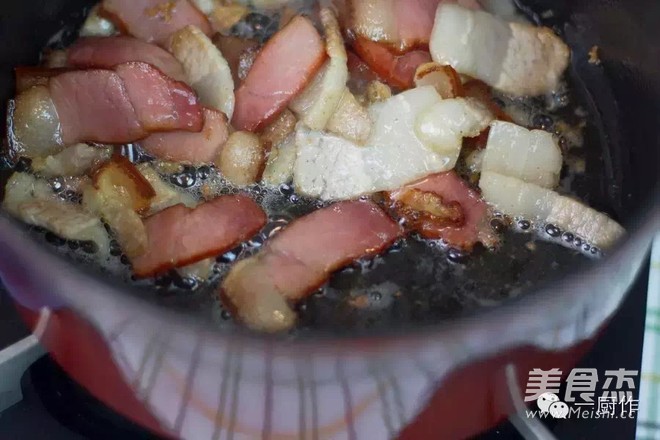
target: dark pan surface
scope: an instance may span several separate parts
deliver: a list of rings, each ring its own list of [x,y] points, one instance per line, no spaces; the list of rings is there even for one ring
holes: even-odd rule
[[[473,256],[466,257],[438,246],[430,247],[415,239],[400,243],[384,256],[370,263],[357,264],[336,274],[328,285],[301,305],[302,332],[308,334],[318,330],[344,333],[385,328],[426,325],[486,307],[491,307],[593,262],[591,258],[585,257],[581,245],[562,246],[547,242],[548,236],[541,224],[541,231],[507,232],[502,247],[495,254],[479,249]],[[584,148],[587,169],[585,174],[574,179],[571,187],[575,194],[597,209],[605,211],[624,223],[630,218],[633,208],[645,202],[657,180],[657,139],[648,142],[648,150],[640,150],[646,133],[621,129],[633,126],[626,118],[658,118],[658,100],[654,90],[635,90],[644,86],[624,64],[608,60],[609,52],[605,51],[603,66],[593,66],[587,62],[587,53],[592,46],[599,42],[598,29],[590,27],[589,11],[580,9],[569,16],[569,2],[520,1],[523,10],[531,17],[550,8],[556,13],[547,23],[564,35],[574,51],[569,83],[571,98],[589,113]],[[71,41],[91,2],[78,0],[44,1],[11,2],[0,15],[0,37],[5,43],[0,50],[0,98],[3,102],[13,95],[12,68],[17,65],[37,63],[40,51],[57,32],[64,28],[63,42]],[[193,292],[182,289],[126,289],[161,305],[214,320],[223,327],[232,325],[217,303],[211,289],[201,289]],[[605,70],[628,77],[613,86]],[[606,42],[617,48],[618,40]],[[561,236],[552,240],[563,242]],[[636,100],[629,100],[633,92]]]

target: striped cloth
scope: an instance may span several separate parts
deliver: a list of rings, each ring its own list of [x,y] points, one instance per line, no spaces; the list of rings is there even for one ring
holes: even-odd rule
[[[643,351],[637,432],[636,439],[641,440],[660,440],[660,234],[657,234],[652,253],[648,292],[646,321]]]

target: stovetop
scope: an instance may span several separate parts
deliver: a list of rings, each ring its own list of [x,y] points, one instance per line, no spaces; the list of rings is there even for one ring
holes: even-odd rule
[[[32,365],[20,380],[24,400],[0,413],[0,439],[63,440],[96,439],[124,439],[129,440],[156,439],[152,435],[110,410],[70,379],[46,354]],[[600,371],[624,368],[630,370],[639,370],[641,363],[647,284],[649,270],[647,266],[640,275],[620,311],[586,358],[581,361],[579,367],[596,368]],[[575,440],[605,438],[614,438],[622,440],[635,439],[636,419],[605,419],[595,420],[565,419],[546,422],[546,426],[559,440]],[[0,350],[28,336],[29,332],[20,320],[4,289],[0,288]],[[496,429],[479,436],[478,440],[518,440],[523,438],[512,424],[504,423]],[[640,388],[637,378],[635,390]],[[634,397],[638,398],[636,391]]]

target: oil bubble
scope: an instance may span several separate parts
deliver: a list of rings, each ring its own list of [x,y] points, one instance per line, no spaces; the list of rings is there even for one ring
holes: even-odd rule
[[[555,226],[551,224],[547,224],[545,228],[546,233],[550,236],[554,238],[558,238],[561,234],[561,230]]]
[[[61,178],[54,178],[49,181],[49,183],[51,187],[55,193],[59,193],[64,188],[64,184]]]
[[[293,194],[294,192],[294,188],[287,184],[282,184],[281,186],[280,184],[279,190],[282,195],[288,196]]]
[[[81,243],[81,247],[82,251],[88,254],[93,254],[97,252],[98,252],[98,246],[95,242],[91,241],[85,241]]]
[[[122,250],[119,244],[116,240],[111,240],[110,245],[110,253],[111,255],[116,257],[121,255],[122,254]]]
[[[493,230],[497,233],[502,233],[506,231],[506,227],[502,220],[496,218],[491,220],[490,225]]]
[[[382,293],[381,293],[377,291],[374,291],[370,292],[369,296],[371,300],[376,302],[381,301],[383,297]]]
[[[211,170],[209,166],[204,165],[197,169],[197,177],[202,180],[204,180],[208,178],[210,174]]]
[[[45,238],[47,242],[55,246],[62,246],[66,244],[66,240],[49,231],[45,233]]]
[[[184,277],[178,276],[174,278],[174,285],[180,289],[189,290],[195,290],[198,286],[198,282],[195,278],[189,277]]]
[[[467,259],[467,255],[463,252],[458,249],[454,248],[450,248],[448,251],[447,257],[450,262],[458,264],[465,264]]]
[[[192,187],[196,184],[197,180],[197,174],[195,170],[190,168],[186,167],[183,172],[170,176],[170,182],[176,186],[186,189]]]
[[[532,125],[536,128],[543,130],[551,129],[554,125],[554,120],[547,114],[540,113],[533,116],[532,121]]]

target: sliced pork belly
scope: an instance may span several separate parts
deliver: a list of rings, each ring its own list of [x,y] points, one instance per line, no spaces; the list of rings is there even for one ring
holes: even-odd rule
[[[541,130],[530,130],[512,123],[496,121],[491,125],[482,165],[482,171],[488,171],[515,178],[547,188],[552,189],[559,185],[560,174],[563,163],[562,153],[558,141],[551,133]]]
[[[302,16],[297,16],[269,40],[257,56],[245,80],[236,93],[235,107],[232,125],[239,130],[254,131],[262,128],[278,116],[312,79],[326,58],[324,43],[311,22]]]
[[[605,214],[597,211],[570,197],[561,195],[556,192],[516,178],[505,176],[494,172],[486,171],[481,174],[479,184],[485,200],[504,214],[513,217],[523,217],[529,219],[551,224],[560,228],[564,231],[572,233],[591,244],[605,249],[611,247],[626,234],[624,228]]]
[[[170,36],[187,25],[195,25],[208,35],[212,35],[212,29],[207,17],[187,0],[103,0],[101,13],[112,21],[122,31],[145,41],[163,46],[167,44]]]
[[[178,267],[182,267],[225,252],[256,234],[266,224],[266,216],[262,209],[249,197],[241,195],[234,196],[222,196],[191,209],[181,205],[175,205],[160,212],[145,220],[148,238],[146,253],[132,260],[135,275],[139,277],[149,277]]]
[[[162,48],[135,38],[126,36],[115,36],[113,37],[91,37],[78,39],[68,50],[68,64],[74,67],[83,68],[106,68],[110,69],[119,64],[137,61],[153,65],[169,77],[179,81],[185,81],[185,75],[181,64],[170,54]]]
[[[316,131],[309,130],[299,125],[297,129],[297,142],[298,153],[294,171],[294,182],[298,192],[325,200],[349,199],[380,191],[391,191],[430,174],[453,169],[460,153],[462,136],[476,136],[492,122],[492,115],[481,105],[464,99],[442,100],[433,86],[426,86],[409,90],[370,107],[370,116],[374,123],[370,137],[363,147],[343,138]],[[437,116],[431,122],[427,116]]]
[[[554,90],[558,84],[569,63],[570,51],[564,42],[549,29],[522,23],[508,23],[484,11],[474,11],[452,4],[441,4],[438,8],[430,44],[430,49],[433,60],[441,64],[449,64],[458,72],[481,80],[495,88],[509,94],[517,96],[539,95]]]
[[[363,37],[358,37],[353,43],[353,49],[375,73],[390,85],[402,89],[407,89],[413,87],[414,83],[415,72],[420,65],[427,63],[431,60],[431,56],[427,51],[415,50],[402,55],[396,55],[386,46]]]
[[[196,164],[212,163],[227,140],[229,129],[226,116],[222,112],[205,107],[204,112],[205,123],[202,132],[194,133],[182,131],[162,133],[154,133],[139,143],[148,153],[158,158],[169,161]]]
[[[348,79],[347,54],[339,25],[333,12],[327,8],[321,8],[320,17],[324,27],[326,49],[329,59],[319,71],[316,76],[299,96],[291,102],[290,108],[298,117],[302,121],[309,127],[316,130],[322,130],[326,128],[333,115],[337,110],[347,88],[346,84]]]
[[[172,36],[169,50],[182,65],[186,76],[186,81],[197,93],[202,103],[207,106],[222,111],[230,120],[233,114],[235,102],[234,89],[234,83],[230,67],[220,51],[213,43],[200,29],[193,26],[186,26]]]
[[[393,243],[402,234],[400,227],[372,202],[341,202],[315,212],[294,222],[271,240],[259,254],[235,265],[222,285],[222,296],[243,322],[253,329],[274,332],[285,330],[294,324],[296,317],[288,302],[297,302],[322,285],[333,272],[356,259],[375,256]]]
[[[10,177],[4,189],[4,198],[1,206],[13,216],[28,224],[45,228],[57,235],[68,240],[91,241],[95,242],[98,247],[97,257],[101,258],[108,257],[110,240],[100,218],[87,212],[78,204],[63,200],[56,195],[46,180],[37,178],[30,174],[17,172]]]
[[[415,48],[427,48],[433,27],[433,18],[439,3],[458,3],[474,9],[481,8],[476,0],[350,0],[350,4],[352,17],[351,30],[358,35],[375,42],[384,43],[399,54]]]
[[[131,142],[144,138],[151,132],[179,130],[200,131],[203,125],[202,110],[193,91],[183,84],[166,77],[152,66],[142,63],[126,63],[116,67],[115,71],[105,70],[89,70],[68,72],[50,79],[49,86],[50,96],[60,120],[61,137],[65,145],[88,141],[106,143],[122,143]]]
[[[40,175],[44,177],[77,176],[85,176],[100,165],[109,160],[112,154],[112,147],[91,146],[86,144],[77,144],[67,147],[57,154],[44,157],[35,157],[32,161],[32,169]]]
[[[479,194],[474,190],[453,171],[433,175],[416,182],[390,194],[392,200],[399,202],[398,212],[409,221],[407,226],[429,239],[442,239],[452,246],[470,251],[477,242],[481,242],[489,246],[494,244],[496,238],[489,225],[488,207]],[[460,215],[455,215],[454,209]],[[440,212],[439,207],[445,210]]]

